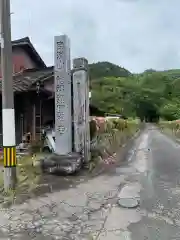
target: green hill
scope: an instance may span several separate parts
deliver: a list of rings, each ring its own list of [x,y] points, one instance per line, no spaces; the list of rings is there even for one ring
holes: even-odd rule
[[[127,70],[126,69],[119,66],[111,63],[109,62],[96,62],[98,63],[89,64],[90,79],[94,79],[104,77],[127,77],[132,74]]]
[[[97,62],[99,63],[90,64],[89,68],[90,70],[90,82],[92,94],[91,102],[102,111],[109,113],[116,113],[128,116],[129,117],[139,117],[148,119],[150,118],[159,116],[168,120],[175,119],[180,119],[180,69],[172,69],[164,71],[158,71],[151,69],[147,70],[140,74],[132,74],[127,70],[109,62]]]

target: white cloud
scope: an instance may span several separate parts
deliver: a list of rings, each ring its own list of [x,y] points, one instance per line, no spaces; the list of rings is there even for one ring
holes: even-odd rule
[[[179,68],[180,64],[180,40],[180,30],[179,26],[180,18],[179,12],[180,0],[173,0],[173,2],[169,0],[97,0],[93,1],[81,0],[37,0],[12,0],[12,12],[15,12],[12,16],[12,35],[13,39],[29,36],[37,49],[47,64],[53,65],[53,43],[54,35],[58,35],[64,33],[70,36],[71,42],[71,49],[72,57],[85,56],[90,62],[103,60],[112,62],[122,66],[134,72],[142,71],[148,68],[158,69]]]

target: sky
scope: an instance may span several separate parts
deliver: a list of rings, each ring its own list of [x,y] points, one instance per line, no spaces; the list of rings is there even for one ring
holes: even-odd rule
[[[179,12],[180,6],[180,0],[90,0],[92,1],[84,0],[11,0],[12,40],[24,37],[29,36],[33,44],[47,65],[53,65],[53,44],[55,35],[67,34],[71,42],[71,57],[86,57],[90,63],[100,61],[108,61],[121,66],[133,72],[141,72],[147,69],[151,69],[162,70],[167,69],[180,68],[180,16]]]

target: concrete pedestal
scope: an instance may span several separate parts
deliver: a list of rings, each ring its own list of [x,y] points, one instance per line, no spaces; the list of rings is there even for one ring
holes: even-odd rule
[[[42,160],[41,165],[42,169],[44,172],[55,173],[59,173],[72,174],[80,170],[82,166],[82,159],[80,154],[76,153],[72,153],[65,155],[59,155],[55,153],[54,153]]]

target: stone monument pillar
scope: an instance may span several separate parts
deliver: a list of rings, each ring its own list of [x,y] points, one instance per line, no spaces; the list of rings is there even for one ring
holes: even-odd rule
[[[69,38],[65,35],[60,36],[55,36],[55,46],[54,53],[55,57],[54,62],[54,81],[55,103],[55,152],[49,156],[44,159],[41,164],[42,170],[54,173],[58,171],[68,173],[66,174],[71,174],[77,171],[81,168],[82,164],[82,157],[79,152],[73,152],[72,143],[72,127],[73,121],[72,117],[73,113],[72,108],[72,95],[72,79],[70,61],[70,47]],[[82,95],[82,102],[84,102],[84,99]],[[77,99],[74,100],[77,101]]]
[[[65,155],[72,152],[72,125],[71,102],[71,86],[70,51],[70,43],[69,39],[65,34],[60,36],[55,36],[55,46],[54,53],[55,51],[54,68],[54,76],[55,98],[55,153],[59,155]]]
[[[89,88],[88,67],[88,61],[84,58],[78,58],[73,60],[73,101],[74,123],[74,146],[75,152],[81,153],[82,156],[85,162],[88,162],[90,158],[90,141],[89,120]]]

